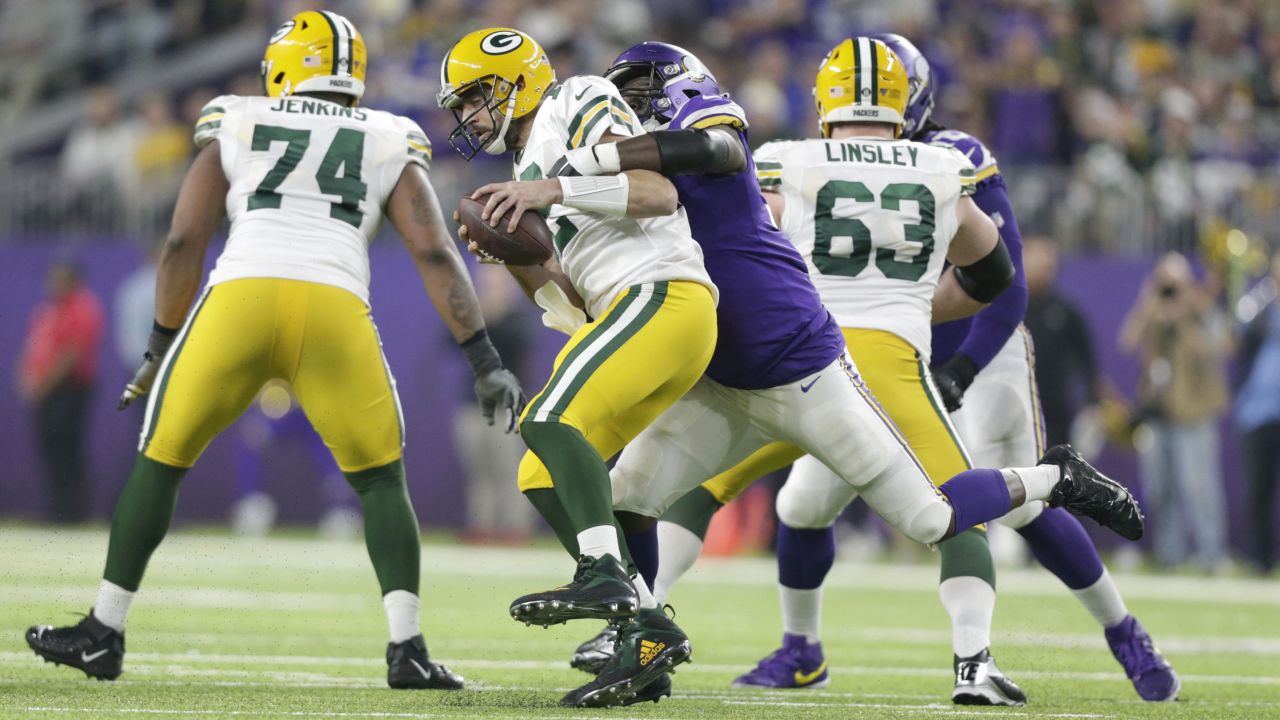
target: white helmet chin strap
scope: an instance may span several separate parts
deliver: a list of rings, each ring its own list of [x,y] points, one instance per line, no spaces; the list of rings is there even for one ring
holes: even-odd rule
[[[516,101],[516,94],[515,87],[513,86],[506,104],[507,106],[504,112],[501,127],[495,130],[496,135],[494,139],[485,145],[484,149],[487,154],[495,155],[499,155],[506,152],[506,137],[512,119]]]

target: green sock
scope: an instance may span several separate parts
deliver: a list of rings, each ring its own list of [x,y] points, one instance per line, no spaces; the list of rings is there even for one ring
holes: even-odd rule
[[[575,530],[554,488],[531,489],[524,492],[525,496],[548,523],[563,546],[576,561],[580,553]]]
[[[417,519],[409,499],[402,459],[386,465],[344,475],[359,497],[362,506],[366,546],[383,594],[396,590],[403,590],[418,595],[419,584],[421,541]]]
[[[165,536],[173,513],[180,483],[188,469],[170,466],[152,460],[139,453],[131,473],[118,501],[112,522],[104,579],[131,592],[137,591],[150,557]]]
[[[996,572],[986,533],[976,528],[972,528],[938,544],[941,555],[941,569],[940,582],[954,577],[976,577],[984,581],[994,589],[996,585]]]
[[[674,523],[689,530],[696,535],[699,539],[704,540],[711,520],[715,513],[723,506],[712,493],[703,487],[699,486],[682,497],[666,511],[660,520]]]
[[[571,524],[575,535],[585,529],[605,525],[616,525],[613,513],[611,488],[608,469],[600,455],[579,431],[567,425],[556,423],[526,421],[521,426],[521,433],[527,445],[545,465],[553,479],[555,491]]]

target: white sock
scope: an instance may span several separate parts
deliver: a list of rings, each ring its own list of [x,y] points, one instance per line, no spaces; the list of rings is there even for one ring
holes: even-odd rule
[[[403,642],[420,634],[419,618],[420,614],[420,600],[418,595],[405,590],[394,590],[383,596],[383,603],[387,617],[389,629],[390,642],[395,643]]]
[[[953,653],[960,658],[969,657],[990,646],[990,631],[996,597],[995,590],[986,582],[976,577],[966,576],[945,579],[939,586],[939,595],[943,606],[951,617],[953,636]]]
[[[693,567],[701,553],[703,542],[696,534],[675,523],[660,520],[657,526],[659,542],[659,568],[655,580],[653,594],[657,603],[665,603],[670,592],[679,579]]]
[[[631,580],[640,598],[640,609],[653,609],[658,607],[658,603],[649,588],[642,575],[637,574],[631,576]]]
[[[613,525],[601,525],[588,528],[578,533],[577,537],[580,553],[589,557],[598,558],[608,554],[621,561],[622,555],[620,550],[617,532]]]
[[[789,634],[803,635],[810,644],[820,642],[820,629],[823,587],[812,589],[796,589],[779,585],[784,632]]]
[[[98,596],[92,611],[93,616],[107,626],[119,632],[124,632],[128,611],[136,594],[104,579],[101,583]]]
[[[1104,567],[1101,577],[1089,587],[1072,591],[1077,598],[1097,621],[1105,628],[1116,624],[1123,620],[1129,613],[1114,581]]]
[[[1002,474],[1011,472],[1020,479],[1024,487],[1026,497],[1024,503],[1039,500],[1048,500],[1050,495],[1060,478],[1060,469],[1054,465],[1038,465],[1033,467],[1023,468],[1009,468],[1002,470]]]

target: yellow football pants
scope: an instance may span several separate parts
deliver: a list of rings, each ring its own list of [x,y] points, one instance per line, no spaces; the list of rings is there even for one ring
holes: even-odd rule
[[[576,428],[604,458],[611,457],[693,386],[704,372],[714,351],[717,335],[715,305],[710,289],[693,281],[669,281],[636,285],[620,295],[601,317],[577,330],[558,355],[550,379],[525,410],[520,422],[557,422]],[[517,471],[520,491],[553,488],[551,475],[534,453],[527,451]]]
[[[851,356],[863,381],[900,430],[934,484],[939,485],[972,466],[960,440],[932,386],[928,369],[914,348],[899,336],[880,330],[843,328],[842,332]],[[785,467],[805,454],[791,444],[778,442],[765,446],[734,467],[702,484],[719,502],[727,504],[744,491],[756,478]]]
[[[270,379],[290,383],[303,410],[345,473],[387,465],[402,456],[403,430],[398,396],[368,306],[351,292],[325,284],[273,278],[252,278],[223,282],[208,289],[186,322],[162,364],[149,400],[139,448],[147,458],[172,466],[191,467],[212,439],[240,416]]]

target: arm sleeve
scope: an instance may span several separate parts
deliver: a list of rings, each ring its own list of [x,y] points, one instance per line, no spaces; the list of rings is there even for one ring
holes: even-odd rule
[[[593,76],[582,76],[568,80],[556,100],[566,104],[565,115],[569,120],[567,133],[568,137],[565,150],[570,150],[599,143],[605,134],[610,134],[629,137],[642,133],[641,124],[633,111],[623,100],[616,87],[609,81]]]
[[[689,99],[671,120],[670,129],[704,129],[719,125],[726,125],[738,131],[745,131],[748,127],[745,111],[738,105],[726,97],[720,96],[700,96]]]
[[[991,304],[973,316],[969,332],[957,351],[969,357],[980,370],[990,363],[1009,339],[1024,317],[1027,304],[1027,285],[1023,267],[1021,238],[1003,181],[997,173],[989,178],[973,193],[973,198],[981,210],[993,219],[1006,246],[1015,269],[1015,275],[1012,285],[998,296]]]

